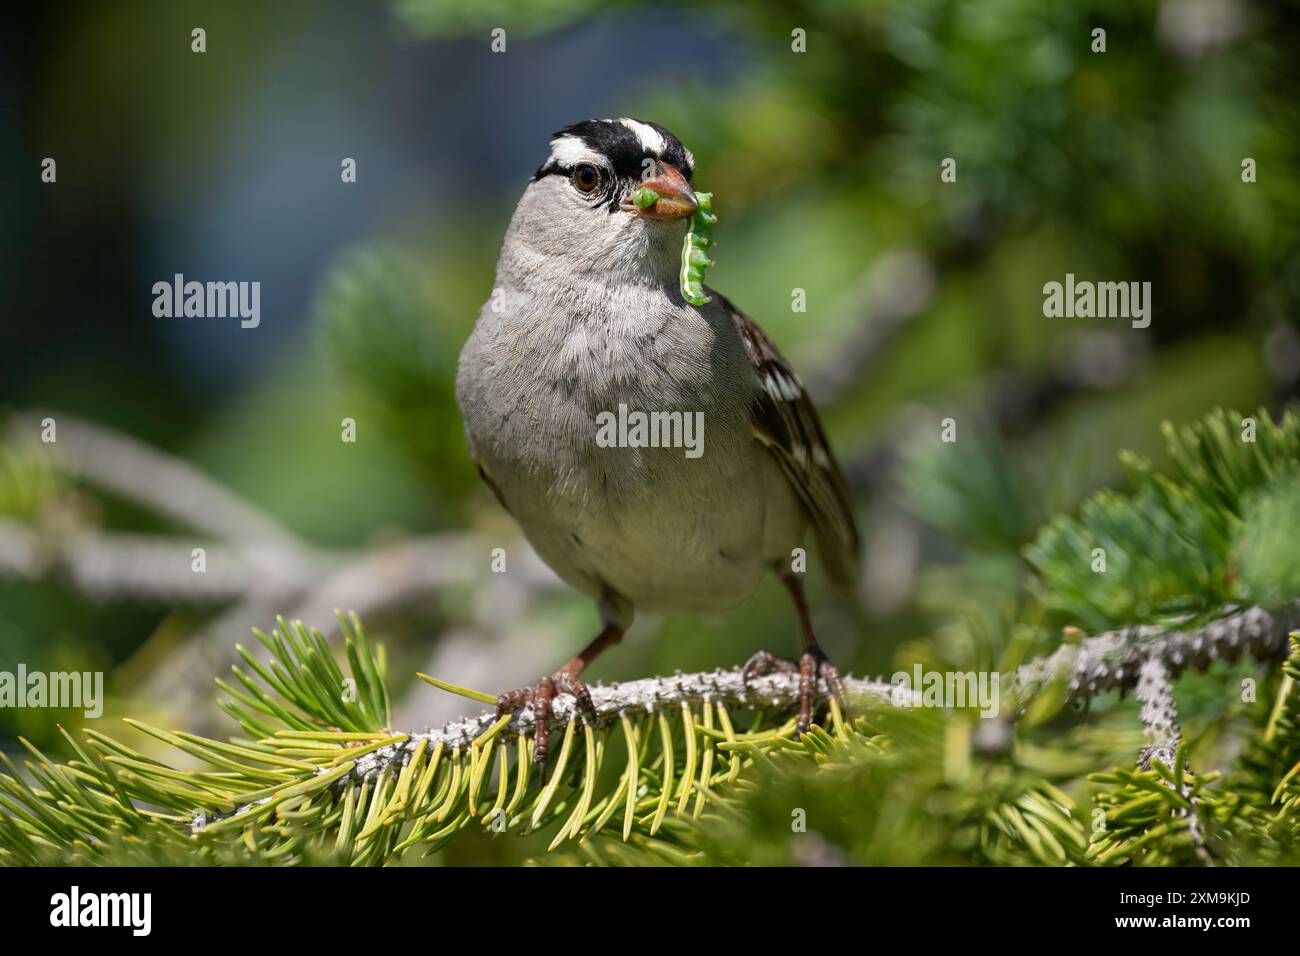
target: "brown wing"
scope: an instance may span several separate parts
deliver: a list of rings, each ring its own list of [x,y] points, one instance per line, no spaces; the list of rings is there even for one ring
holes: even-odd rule
[[[815,407],[792,367],[763,330],[723,296],[714,293],[729,312],[764,389],[753,405],[751,423],[755,437],[772,451],[805,507],[830,580],[840,591],[852,589],[861,546],[852,501],[845,478],[830,448]]]

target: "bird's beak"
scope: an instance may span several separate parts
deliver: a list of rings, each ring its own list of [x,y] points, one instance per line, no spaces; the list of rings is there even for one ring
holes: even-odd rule
[[[674,166],[657,160],[651,178],[643,180],[640,186],[622,206],[624,210],[643,218],[658,220],[673,220],[688,217],[699,209],[698,200],[684,177]]]

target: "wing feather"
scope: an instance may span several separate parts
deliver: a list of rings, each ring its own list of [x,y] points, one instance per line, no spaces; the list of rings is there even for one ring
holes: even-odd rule
[[[831,450],[815,406],[792,367],[765,332],[725,297],[718,295],[721,304],[728,310],[763,388],[753,405],[751,423],[755,437],[773,453],[805,508],[830,579],[837,588],[848,591],[853,586],[860,550],[860,540],[851,495],[843,474]]]

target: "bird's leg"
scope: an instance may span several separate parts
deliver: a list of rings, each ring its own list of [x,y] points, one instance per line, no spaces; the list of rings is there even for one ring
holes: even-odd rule
[[[792,573],[780,573],[779,576],[794,601],[801,626],[804,652],[797,662],[778,658],[766,651],[759,651],[742,667],[742,680],[747,685],[750,678],[775,671],[799,673],[799,693],[800,707],[796,727],[796,737],[806,733],[811,726],[819,679],[824,680],[830,693],[844,706],[843,688],[838,669],[829,660],[817,642],[813,631],[810,614],[799,577]]]
[[[597,716],[587,686],[578,678],[586,666],[607,647],[619,641],[623,635],[623,629],[615,623],[606,623],[604,629],[577,655],[553,675],[544,677],[534,686],[507,691],[498,697],[497,708],[498,717],[526,706],[531,706],[535,722],[535,744],[532,761],[539,766],[545,764],[549,751],[549,725],[553,700],[557,693],[568,693],[574,697],[578,708],[592,720]]]
[[[839,702],[841,707],[845,706],[843,688],[838,668],[829,660],[817,641],[812,626],[811,617],[800,578],[792,573],[784,573],[779,576],[794,600],[802,631],[804,652],[799,661],[800,683],[800,710],[796,730],[797,735],[805,733],[811,725],[813,706],[817,693],[819,679],[824,680],[831,695]]]

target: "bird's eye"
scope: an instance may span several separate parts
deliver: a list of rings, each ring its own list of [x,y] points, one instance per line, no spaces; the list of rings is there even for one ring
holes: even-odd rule
[[[580,164],[573,170],[572,179],[574,187],[582,193],[591,193],[600,183],[600,173],[595,166],[588,164]]]

